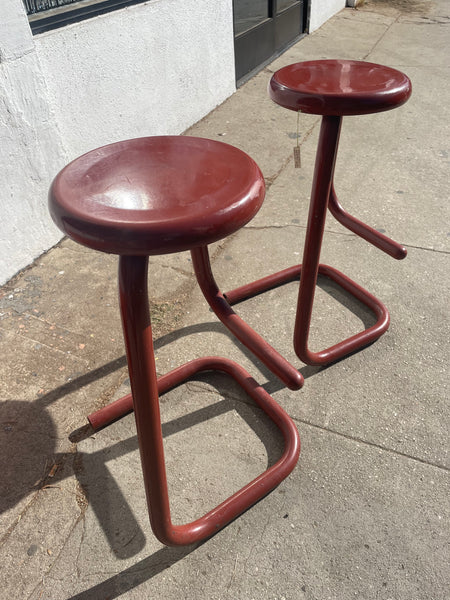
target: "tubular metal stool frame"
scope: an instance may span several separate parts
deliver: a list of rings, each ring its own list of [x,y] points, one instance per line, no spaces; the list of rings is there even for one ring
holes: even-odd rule
[[[294,348],[298,357],[307,364],[318,366],[336,361],[376,340],[388,329],[390,320],[389,313],[383,303],[341,272],[328,265],[320,264],[320,254],[327,210],[345,227],[397,260],[405,258],[407,254],[406,248],[347,213],[339,203],[333,184],[334,171],[343,116],[378,112],[395,108],[407,101],[411,92],[411,81],[401,72],[379,65],[364,62],[323,60],[300,63],[285,67],[273,75],[269,85],[269,94],[273,101],[290,110],[322,115],[302,264],[291,267],[235,289],[224,294],[230,305],[241,301],[288,282],[300,279],[294,334]],[[376,324],[322,351],[312,352],[308,346],[309,332],[318,274],[326,276],[370,309],[376,317]]]
[[[190,249],[197,243],[211,243],[237,230],[252,218],[262,203],[264,188],[262,176],[256,164],[244,153],[226,144],[195,138],[168,136],[119,142],[93,151],[77,159],[64,168],[54,180],[49,196],[50,212],[57,225],[74,240],[91,248],[119,255],[119,285],[121,314],[132,393],[87,417],[95,431],[134,410],[150,522],[155,535],[163,544],[176,546],[193,544],[210,537],[266,495],[287,477],[297,463],[300,447],[298,432],[291,418],[243,368],[231,360],[213,356],[195,359],[157,379],[148,298],[148,256]],[[280,458],[257,477],[203,516],[185,525],[174,525],[171,520],[159,404],[159,395],[203,371],[220,371],[229,374],[279,428],[284,440],[284,449]],[[206,197],[209,201],[204,204],[197,199]]]

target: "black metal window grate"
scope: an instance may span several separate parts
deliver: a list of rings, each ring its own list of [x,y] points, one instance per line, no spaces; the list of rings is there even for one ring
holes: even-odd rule
[[[23,0],[28,16],[29,15],[41,12],[75,3],[81,0]]]
[[[41,33],[112,11],[148,1],[149,0],[22,0],[27,13],[31,29],[33,34]]]

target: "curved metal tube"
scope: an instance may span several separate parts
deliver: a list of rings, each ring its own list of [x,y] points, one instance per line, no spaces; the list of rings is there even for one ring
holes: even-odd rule
[[[289,389],[296,390],[303,386],[304,380],[302,374],[294,367],[244,321],[234,312],[230,305],[228,297],[221,293],[213,276],[207,247],[200,247],[191,250],[192,261],[197,280],[205,298],[213,311],[227,328],[281,380]]]
[[[407,255],[407,251],[405,247],[354,217],[344,210],[339,202],[335,191],[334,184],[332,184],[329,197],[328,208],[338,222],[357,235],[397,260],[404,259]]]

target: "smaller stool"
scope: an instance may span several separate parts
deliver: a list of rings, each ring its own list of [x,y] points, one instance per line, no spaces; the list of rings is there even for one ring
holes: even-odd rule
[[[166,545],[186,545],[201,541],[215,533],[277,486],[294,469],[300,450],[298,431],[290,417],[244,369],[231,360],[214,356],[196,359],[159,378],[156,374],[147,286],[148,256],[176,252],[205,246],[229,235],[247,223],[259,209],[264,196],[264,183],[260,170],[251,158],[236,148],[219,142],[189,137],[169,136],[130,140],[109,145],[85,154],[65,167],[54,180],[49,195],[49,210],[56,224],[74,241],[94,249],[119,255],[119,284],[121,313],[132,393],[87,417],[96,431],[134,409],[140,453],[151,526],[157,538]],[[202,371],[221,371],[230,375],[278,427],[284,437],[284,451],[278,461],[259,476],[201,518],[184,525],[172,525],[169,505],[158,395]],[[261,339],[244,323],[241,330],[253,332],[252,343]]]
[[[333,184],[334,170],[343,116],[368,114],[394,109],[407,101],[411,93],[411,83],[408,77],[395,69],[371,63],[348,60],[320,60],[293,64],[282,68],[273,75],[269,84],[269,95],[274,102],[288,109],[322,116],[302,264],[294,266],[226,293],[230,305],[280,285],[300,278],[300,282],[294,333],[294,347],[297,355],[304,362],[311,365],[323,365],[337,360],[373,342],[387,330],[389,325],[389,314],[384,304],[338,270],[319,262],[327,208],[342,225],[396,259],[404,259],[407,253],[404,247],[347,213],[339,203]],[[374,325],[320,352],[312,352],[307,346],[316,285],[319,273],[328,277],[371,310],[377,319]]]

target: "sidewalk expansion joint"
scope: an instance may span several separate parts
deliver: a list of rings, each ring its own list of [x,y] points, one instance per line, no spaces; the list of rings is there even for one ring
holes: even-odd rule
[[[270,225],[254,226],[248,225],[244,228],[246,229],[254,231],[261,231],[275,229],[284,229],[292,227],[300,229],[306,229],[306,226],[301,225],[297,224],[293,224],[289,223],[290,224],[283,224],[279,225],[275,224]]]
[[[450,25],[450,16],[438,16],[436,17],[420,17],[421,20],[410,20],[406,19],[401,21],[402,24],[423,26],[424,25],[439,25],[437,26],[446,25]]]
[[[368,58],[377,47],[382,41],[383,39],[389,31],[398,21],[401,16],[401,13],[399,13],[396,18],[392,20],[392,22],[388,25],[383,33],[375,43],[371,49],[364,55],[362,59],[364,60],[368,60]]]
[[[280,229],[295,228],[301,230],[306,230],[307,226],[297,223],[287,223],[279,225],[274,224],[270,225],[253,226],[249,225],[245,226],[245,230],[260,231],[275,229]],[[348,238],[357,239],[359,236],[351,232],[343,231],[335,231],[326,227],[325,228],[324,232],[328,235],[344,236]]]
[[[286,156],[286,157],[282,162],[280,166],[277,171],[273,174],[264,178],[266,186],[266,194],[270,188],[275,182],[279,176],[290,162],[292,158],[291,154],[290,154]]]
[[[66,327],[59,324],[55,322],[49,321],[27,311],[23,313],[19,313],[14,309],[16,313],[21,315],[27,316],[45,325],[57,327],[62,332],[68,333],[76,336],[81,335],[80,332],[76,332],[71,330]]]
[[[63,355],[66,357],[68,356],[78,361],[85,366],[89,364],[89,361],[85,358],[79,356],[71,352],[69,352],[47,344],[41,340],[39,340],[20,332],[18,335],[32,343],[37,344],[51,351],[51,352],[55,352]],[[0,327],[0,331],[6,332],[10,330]]]
[[[442,250],[428,247],[414,245],[412,244],[402,244],[407,248],[411,248],[426,251],[442,254],[450,254],[450,251],[446,250]]]
[[[193,275],[192,271],[182,269],[182,268],[174,266],[164,264],[161,262],[149,260],[149,266],[156,264],[158,266],[164,269],[168,270],[172,270],[179,274],[183,275],[189,278],[193,276]]]
[[[427,466],[436,468],[442,471],[449,472],[450,468],[444,465],[426,460],[394,449],[389,447],[354,436],[328,428],[304,419],[296,417],[290,417],[296,422],[304,424],[320,430],[325,433],[329,433],[346,439],[352,442],[354,442],[374,448],[391,454],[418,462]]]

